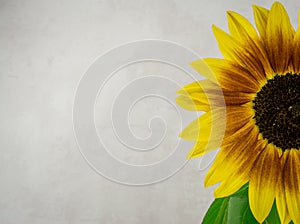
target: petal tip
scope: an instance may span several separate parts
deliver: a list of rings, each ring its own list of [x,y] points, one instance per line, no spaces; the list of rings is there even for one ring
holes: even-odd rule
[[[182,89],[178,89],[176,92],[176,94],[181,94],[182,93]]]
[[[274,10],[276,11],[274,12],[278,12],[279,15],[281,13],[279,12],[286,11],[283,5],[283,4],[278,1],[276,1],[272,4],[271,9],[271,11]]]

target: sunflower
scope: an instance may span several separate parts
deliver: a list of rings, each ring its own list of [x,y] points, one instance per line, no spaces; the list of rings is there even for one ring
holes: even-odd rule
[[[188,110],[198,110],[205,111],[202,115],[185,128],[180,135],[183,139],[195,141],[195,145],[188,154],[189,158],[201,156],[210,151],[218,148],[217,144],[210,144],[221,139],[220,150],[205,178],[205,186],[210,186],[220,182],[214,193],[216,198],[225,197],[234,193],[245,184],[249,182],[249,190],[248,197],[251,210],[256,220],[263,223],[275,202],[281,223],[287,223],[292,220],[295,224],[300,224],[300,77],[300,27],[295,31],[290,22],[289,16],[281,3],[275,1],[269,10],[259,6],[253,6],[256,29],[246,18],[235,12],[227,12],[229,34],[213,25],[212,29],[224,59],[206,58],[192,62],[191,66],[207,79],[198,81],[185,86],[178,91],[177,104]],[[225,133],[222,135],[220,126],[225,119]],[[221,111],[225,111],[224,116]]]

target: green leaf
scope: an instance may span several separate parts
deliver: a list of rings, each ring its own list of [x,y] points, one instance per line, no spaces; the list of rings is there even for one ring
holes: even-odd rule
[[[265,224],[281,224],[279,216],[277,211],[276,204],[275,202],[274,202],[271,210],[268,216],[264,222],[262,223]],[[292,220],[289,224],[293,224]]]
[[[228,205],[228,210],[227,223],[238,223],[245,218],[244,215],[246,214],[244,214],[247,209],[248,205],[248,202],[247,197],[230,197]]]
[[[264,224],[281,224],[278,213],[277,211],[275,202],[274,202],[271,210],[267,218],[266,219],[263,223]]]
[[[214,200],[207,212],[203,220],[202,224],[259,224],[254,217],[252,213],[249,205],[248,194],[248,184],[243,185],[237,192],[230,196],[223,198],[218,198]],[[266,219],[262,224],[280,224],[280,219],[276,208],[276,204],[274,201],[271,211]],[[291,221],[290,224],[294,224]]]
[[[253,216],[249,207],[248,198],[248,184],[243,185],[236,193],[231,196],[223,198],[218,198],[213,202],[205,216],[202,223],[205,224],[224,224],[241,223],[258,224],[258,223]]]
[[[203,223],[207,223],[214,224],[220,223],[221,224],[226,223],[224,219],[226,219],[226,215],[227,211],[229,198],[218,198],[214,200],[204,218]]]
[[[248,194],[248,188],[249,184],[247,183],[244,185],[236,192],[231,196],[228,197],[237,196],[246,196],[247,198]]]
[[[249,204],[248,205],[244,212],[242,221],[241,223],[249,224],[253,224],[251,223],[255,224],[257,223],[258,224],[257,220],[256,220],[251,211]]]

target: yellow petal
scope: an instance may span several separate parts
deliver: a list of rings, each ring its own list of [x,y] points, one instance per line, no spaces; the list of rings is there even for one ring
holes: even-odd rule
[[[249,188],[249,202],[251,210],[254,216],[260,223],[264,221],[268,215],[272,207],[274,201],[278,179],[278,175],[281,171],[280,168],[280,164],[279,155],[276,147],[272,145],[268,145],[263,151],[255,163],[251,171],[250,177]]]
[[[233,106],[245,104],[252,101],[254,99],[255,95],[256,94],[249,93],[235,92],[223,90],[224,97],[226,105],[229,106]]]
[[[181,94],[185,96],[187,96],[194,100],[202,103],[203,104],[209,105],[210,104],[206,96],[205,91],[203,88],[203,86],[210,86],[210,83],[215,85],[213,86],[216,86],[217,85],[207,80],[200,80],[202,81],[197,81],[189,84],[183,87],[176,92],[177,94]]]
[[[190,151],[189,151],[187,155],[187,159],[195,158],[201,156],[202,156],[211,151],[214,150],[218,149],[220,146],[220,141],[211,141],[207,142],[201,141],[197,141]]]
[[[239,59],[237,55],[237,52],[241,52],[244,50],[243,49],[240,43],[224,31],[216,26],[214,24],[212,28],[215,37],[218,43],[219,47],[219,48],[225,59],[231,60],[234,61],[239,61]]]
[[[210,68],[215,75],[221,87],[226,90],[230,90],[235,92],[239,92],[256,93],[260,88],[260,83],[255,79],[257,78],[252,76],[252,75],[248,70],[241,66],[235,63],[228,61],[228,60],[212,58],[208,58],[204,59],[204,61]]]
[[[284,172],[284,182],[285,190],[287,205],[290,216],[294,223],[295,224],[299,224],[300,222],[300,168],[300,154],[299,150],[293,149],[289,151],[289,153]]]
[[[299,25],[294,37],[293,50],[292,61],[294,72],[299,74],[300,72],[300,11],[299,9],[298,23]]]
[[[257,33],[255,29],[249,21],[245,18],[237,13],[233,12],[228,12],[228,19],[229,29],[232,36],[240,41],[244,46],[244,53],[243,51],[244,56],[240,55],[240,59],[256,79],[263,80],[265,79],[266,75],[272,74],[273,76],[273,71],[270,65],[269,60],[267,56],[263,42],[259,38]],[[260,84],[264,84],[263,82]]]
[[[225,143],[222,145],[226,145],[227,142],[232,142],[236,139],[240,138],[240,137],[244,132],[245,130],[249,130],[256,127],[252,118],[253,116],[253,111],[249,108],[249,105],[243,105],[241,106],[227,106],[226,109],[226,129],[225,138],[223,143]]]
[[[203,142],[207,142],[211,139],[216,140],[220,138],[223,138],[225,131],[225,122],[224,117],[226,116],[225,112],[225,108],[221,108],[211,111],[210,111],[200,116],[189,124],[180,134],[180,137],[186,140]]]
[[[266,33],[267,19],[268,21],[269,10],[266,9],[262,7],[254,5],[253,7],[255,23],[256,23],[256,26],[260,34],[261,38],[265,39],[264,38]]]
[[[215,199],[216,198],[220,198],[229,196],[233,194],[237,191],[245,184],[249,181],[249,176],[245,173],[239,174],[233,173],[224,181],[218,187],[214,192]],[[248,170],[249,170],[252,168],[250,167]]]
[[[235,12],[229,11],[227,12],[228,24],[228,25],[230,32],[231,35],[235,38],[242,42],[248,41],[249,38],[256,39],[258,39],[258,37],[257,33],[255,29],[252,25],[246,18]]]
[[[206,153],[207,143],[208,142],[196,142],[194,146],[191,148],[186,157],[188,159],[190,159],[202,156]]]
[[[266,30],[266,45],[269,56],[269,59],[274,71],[280,74],[284,74],[289,66],[289,62],[291,57],[291,50],[293,46],[294,31],[291,25],[289,17],[287,13],[281,3],[275,2],[272,6],[269,15]]]
[[[249,174],[257,157],[258,157],[262,148],[264,147],[265,143],[261,141],[262,142],[254,142],[254,144],[250,145],[250,147],[247,145],[250,148],[246,148],[242,149],[245,150],[239,154],[241,155],[234,160],[236,161],[232,161],[231,164],[232,167],[236,167],[233,169],[226,169],[226,173],[224,178],[220,186],[215,190],[214,195],[216,198],[226,197],[233,194],[234,193],[241,187],[246,183],[249,181]],[[217,168],[224,171],[225,167],[222,166],[223,164]]]
[[[184,95],[181,95],[176,98],[176,103],[183,108],[187,110],[194,111],[209,111],[210,107],[209,104],[203,101],[200,100],[202,99],[193,99],[188,96]]]
[[[202,103],[213,106],[225,106],[224,98],[222,101],[223,96],[221,88],[216,84],[212,82],[209,80],[199,80],[201,81],[194,82],[185,86],[179,90],[178,89],[177,94],[187,95],[188,96],[192,99],[196,101],[200,101]]]
[[[253,116],[252,112],[247,105],[243,105],[241,106],[227,106],[226,109],[226,121],[225,119],[220,117],[220,119],[225,120],[226,128],[224,137],[222,145],[225,146],[229,143],[233,143],[237,139],[238,139],[243,135],[245,131],[248,131],[254,128],[256,132],[254,121],[252,118]]]
[[[212,150],[214,150],[220,147],[225,131],[226,126],[224,116],[225,118],[225,108],[221,108],[214,110],[210,111],[199,117],[192,122],[181,132],[180,137],[186,140],[195,141],[195,144],[188,154],[187,158],[192,158],[200,156]]]
[[[203,59],[199,59],[201,60],[192,61],[190,64],[190,66],[194,69],[200,74],[207,78],[209,80],[217,84],[218,84],[218,82],[215,75],[208,65],[207,64]]]
[[[218,86],[214,83],[209,80],[198,80],[200,81],[193,82],[183,87],[176,92],[178,94],[187,94],[189,95],[193,93],[201,92],[205,92],[204,89],[207,85],[208,86],[211,88],[218,88]]]
[[[285,194],[284,183],[284,177],[283,172],[286,161],[289,151],[285,151],[280,159],[280,170],[283,170],[279,173],[278,174],[279,178],[278,183],[276,195],[276,204],[277,210],[282,224],[288,224],[291,220],[291,219],[288,212]]]
[[[223,146],[219,153],[217,155],[212,165],[205,178],[205,186],[210,186],[227,179],[232,175],[236,173],[240,175],[244,173],[248,174],[256,158],[259,154],[261,150],[263,142],[257,142],[257,136],[258,134],[255,129],[250,127],[247,129],[243,130],[239,137],[234,139],[229,145]]]
[[[176,92],[180,94],[188,96],[197,102],[198,101],[204,104],[210,105],[212,108],[217,107],[222,107],[236,105],[241,105],[249,102],[253,100],[255,96],[255,94],[239,92],[228,90],[222,90],[219,85],[214,83],[209,80],[199,80],[201,81],[194,82],[190,84],[185,86]]]
[[[206,140],[208,140],[210,135],[211,129],[212,119],[211,112],[207,112],[191,122],[188,126],[186,126],[179,136],[184,139],[187,140],[193,141],[197,141],[201,139]]]
[[[219,46],[219,48],[223,55],[227,60],[233,61],[250,70],[256,78],[263,82],[267,74],[271,72],[271,68],[268,61],[267,55],[263,46],[259,41],[260,40],[248,38],[247,44],[237,40],[219,28],[213,25],[213,30],[214,34]],[[244,35],[245,36],[249,35],[245,30]]]

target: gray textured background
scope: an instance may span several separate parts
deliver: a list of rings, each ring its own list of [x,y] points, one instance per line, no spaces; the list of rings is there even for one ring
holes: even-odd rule
[[[31,0],[24,1],[10,0],[0,0],[0,7],[0,108],[1,127],[0,164],[0,224],[18,224],[22,223],[43,224],[83,223],[87,224],[120,223],[125,224],[178,223],[195,224],[200,222],[212,199],[213,188],[204,189],[203,184],[204,171],[199,171],[200,160],[194,160],[172,177],[160,183],[141,187],[126,186],[109,181],[93,171],[80,154],[74,137],[72,121],[72,104],[77,85],[86,70],[96,57],[116,46],[125,42],[147,38],[155,38],[177,42],[193,50],[203,57],[213,57],[220,56],[211,31],[211,23],[226,28],[225,10],[238,11],[253,21],[251,5],[255,3],[267,7],[271,7],[272,1],[220,1],[205,0],[163,1],[159,0],[145,1],[97,0],[79,1],[63,0],[59,1]],[[175,73],[174,68],[162,68],[150,63],[136,68],[128,68],[124,73],[134,72],[159,74],[160,70],[167,74]],[[293,24],[297,24],[297,12],[300,7],[299,1],[282,1],[290,14]],[[138,159],[137,163],[154,162],[160,156],[165,157],[168,143],[158,153]],[[143,124],[134,130],[147,137],[147,127]],[[135,156],[116,152],[123,159],[134,160]],[[141,117],[137,117],[136,123],[142,122]],[[183,85],[188,80],[182,79]]]

